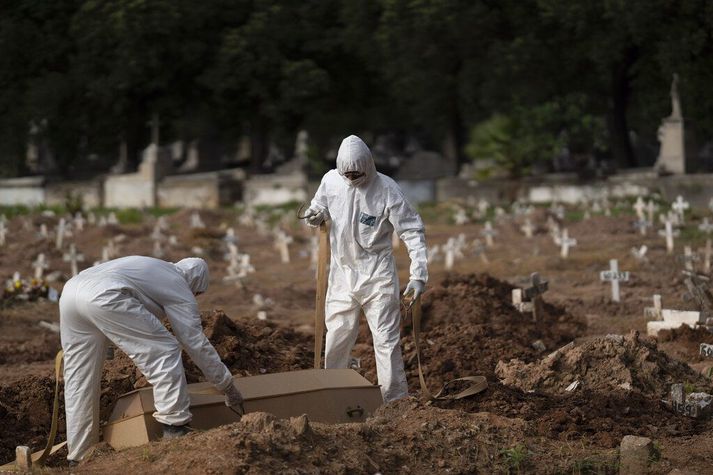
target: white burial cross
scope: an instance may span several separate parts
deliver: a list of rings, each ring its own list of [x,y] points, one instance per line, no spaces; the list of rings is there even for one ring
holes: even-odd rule
[[[73,220],[75,228],[77,232],[82,232],[84,228],[85,220],[81,212],[77,212],[74,217]]]
[[[610,269],[605,271],[600,271],[600,281],[611,282],[612,302],[620,302],[620,294],[619,281],[629,281],[629,271],[619,271],[618,266],[618,262],[615,258],[610,261]]]
[[[69,252],[63,255],[63,260],[70,263],[71,268],[72,278],[78,274],[78,262],[82,262],[85,260],[83,254],[77,252],[76,247],[74,243],[70,243],[69,248]]]
[[[564,228],[560,237],[556,239],[556,243],[560,245],[561,249],[561,257],[565,260],[568,256],[570,247],[573,247],[577,245],[577,240],[569,237],[567,228]]]
[[[671,221],[667,219],[665,222],[665,230],[659,230],[659,235],[665,237],[666,241],[667,254],[672,254],[674,249],[674,236],[678,236],[680,234],[678,230],[673,230],[673,225]]]
[[[675,211],[679,218],[679,223],[684,223],[684,214],[686,210],[690,208],[690,204],[684,200],[680,194],[672,205],[672,209]]]
[[[644,221],[645,217],[644,213],[646,206],[642,197],[640,195],[637,199],[636,203],[633,205],[633,209],[634,209],[639,220],[640,221]]]
[[[524,233],[527,238],[531,238],[533,237],[534,229],[535,229],[529,218],[527,219],[526,219],[524,224],[520,228]]]
[[[4,246],[5,245],[8,229],[6,228],[5,221],[1,220],[0,221],[0,246]]]
[[[493,236],[499,234],[492,227],[491,221],[486,221],[485,226],[481,233],[485,237],[486,245],[491,248],[494,244],[493,240]]]
[[[63,245],[63,240],[65,236],[66,228],[66,222],[64,218],[61,218],[56,228],[56,239],[55,244],[57,250],[61,250]]]
[[[49,264],[46,260],[44,253],[40,253],[37,258],[33,263],[34,271],[34,275],[35,279],[39,280],[43,279],[44,271],[49,268]]]
[[[285,264],[290,262],[289,244],[293,242],[293,238],[282,231],[276,232],[275,241],[275,245],[276,249],[280,252],[281,262]]]

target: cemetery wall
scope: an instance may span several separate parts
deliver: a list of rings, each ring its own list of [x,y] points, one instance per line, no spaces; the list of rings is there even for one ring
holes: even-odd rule
[[[260,175],[254,176],[245,182],[243,197],[245,204],[250,206],[259,205],[278,205],[290,202],[306,202],[312,197],[307,194],[308,184],[306,175],[300,173],[287,175]]]
[[[175,175],[166,177],[157,185],[158,205],[162,207],[187,207],[208,209],[231,205],[242,199],[242,189],[246,174],[241,170],[225,170],[221,171],[184,175]]]
[[[48,182],[45,188],[45,203],[48,205],[65,205],[69,196],[74,195],[80,195],[82,199],[82,205],[90,208],[101,207],[103,204],[103,181],[99,179],[94,180],[77,182],[76,181]]]
[[[104,204],[106,207],[127,208],[153,207],[156,206],[156,186],[153,180],[140,173],[134,173],[130,174],[114,175],[106,178],[104,185]]]
[[[20,178],[0,179],[0,205],[25,205],[32,206],[41,204],[45,202],[45,191],[44,187],[45,181],[45,177],[22,177]]]

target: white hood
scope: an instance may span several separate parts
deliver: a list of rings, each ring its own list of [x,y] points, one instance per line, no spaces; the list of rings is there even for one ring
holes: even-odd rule
[[[367,145],[358,137],[354,135],[350,135],[342,141],[338,151],[337,160],[337,171],[350,186],[361,186],[370,182],[376,175],[376,170],[372,155]],[[344,174],[350,171],[359,171],[365,175],[353,181],[345,177]]]
[[[192,258],[186,258],[174,264],[179,271],[185,278],[191,290],[194,294],[199,292],[201,293],[207,291],[209,280],[209,272],[207,263],[201,258],[190,257]]]

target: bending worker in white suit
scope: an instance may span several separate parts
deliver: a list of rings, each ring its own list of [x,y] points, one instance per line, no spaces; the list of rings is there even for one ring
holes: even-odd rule
[[[150,257],[130,256],[110,261],[85,270],[67,282],[60,297],[60,326],[62,347],[64,351],[64,369],[67,443],[69,462],[81,460],[90,446],[98,441],[101,375],[107,345],[109,340],[128,355],[153,387],[155,411],[153,415],[163,426],[164,437],[169,438],[186,434],[191,419],[189,395],[181,355],[183,347],[208,380],[226,395],[226,405],[242,412],[242,397],[235,386],[230,372],[202,331],[201,321],[195,296],[207,290],[209,276],[207,263],[201,258],[186,258],[174,264]],[[159,319],[168,318],[176,338],[169,332]]]
[[[407,397],[408,390],[400,344],[400,307],[399,284],[392,248],[392,234],[394,229],[405,244],[411,260],[410,279],[405,294],[413,292],[415,297],[422,293],[427,279],[427,250],[422,219],[409,205],[397,184],[390,178],[377,172],[370,150],[360,138],[353,135],[342,140],[337,157],[337,168],[325,174],[306,214],[306,222],[313,227],[331,219],[331,262],[326,300],[326,327],[325,368],[347,368],[358,333],[359,311],[363,309],[373,337],[378,380],[385,402]]]

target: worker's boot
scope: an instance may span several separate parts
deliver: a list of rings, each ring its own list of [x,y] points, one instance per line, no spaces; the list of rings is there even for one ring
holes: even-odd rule
[[[166,424],[161,424],[163,429],[163,439],[171,439],[180,437],[185,435],[192,431],[188,424],[177,426],[170,425]]]

